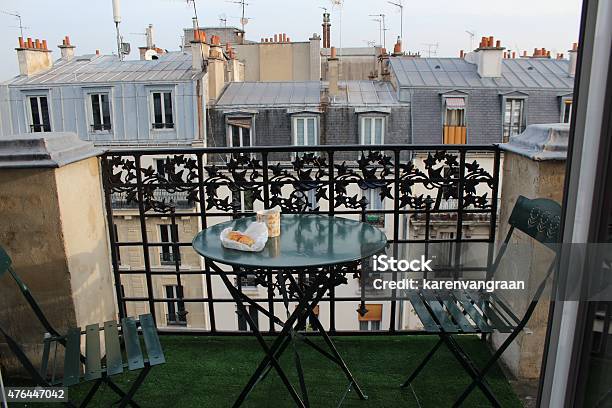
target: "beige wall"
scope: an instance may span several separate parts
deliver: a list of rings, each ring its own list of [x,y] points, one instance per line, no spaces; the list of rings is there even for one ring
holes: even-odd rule
[[[317,51],[317,41],[309,42],[275,43],[258,43],[238,45],[234,46],[238,59],[245,64],[244,81],[297,81],[318,80],[320,76],[320,55]]]
[[[529,198],[548,198],[561,203],[563,191],[565,168],[565,161],[537,161],[512,153],[507,152],[504,160],[501,209],[497,239],[498,243],[502,241],[508,232],[508,219],[519,194]],[[528,324],[529,330],[521,333],[502,356],[504,362],[515,376],[524,379],[538,379],[544,347],[549,306],[547,301],[541,300],[538,305]],[[545,275],[548,266],[552,260],[552,252],[521,232],[515,231],[511,242],[520,248],[521,258],[527,260],[520,266],[527,269],[529,273],[520,275],[523,277],[528,276],[529,280],[526,285],[530,295],[508,293],[504,298],[509,302],[513,311],[518,312],[517,316],[522,317],[531,299],[533,292]],[[497,274],[497,279],[512,279],[516,278],[512,267],[505,268],[502,263]],[[492,339],[495,346],[501,344],[507,335],[495,334]]]
[[[45,314],[56,329],[62,332],[71,327],[103,322],[115,318],[114,293],[111,280],[110,258],[101,189],[100,173],[97,158],[90,158],[55,169],[7,169],[0,171],[0,243],[11,256],[15,270],[30,288]],[[12,334],[28,353],[38,361],[44,331],[11,278],[7,275],[1,278],[0,291],[0,324]],[[14,360],[3,352],[3,359]]]

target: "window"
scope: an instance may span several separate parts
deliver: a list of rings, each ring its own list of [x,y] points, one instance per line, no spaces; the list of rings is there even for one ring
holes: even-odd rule
[[[155,159],[155,167],[157,174],[161,177],[166,177],[166,172],[165,167],[166,163],[166,159]]]
[[[359,330],[364,331],[371,331],[380,330],[381,323],[382,319],[382,304],[366,304],[367,313],[362,316],[358,311],[357,313],[359,324]]]
[[[564,123],[570,123],[572,118],[572,103],[573,103],[572,99],[563,99],[561,109],[562,109],[561,114],[561,122]]]
[[[180,249],[176,253],[174,246],[170,244],[178,241],[178,226],[175,224],[159,224],[160,236],[160,243],[167,243],[167,245],[161,245],[160,260],[160,264],[174,264],[177,260],[180,265]]]
[[[244,272],[237,277],[236,278],[236,286],[240,288],[244,288],[255,289],[257,286],[256,279],[256,275],[252,273],[247,273],[243,271]]]
[[[108,93],[97,93],[93,94],[90,94],[91,111],[90,122],[91,131],[107,131],[111,130],[110,102]]]
[[[185,303],[182,301],[167,301],[166,304],[167,308],[167,312],[166,319],[168,325],[186,325],[186,316]],[[165,285],[165,292],[166,298],[171,299],[181,299],[184,297],[183,292],[183,287],[176,285]]]
[[[116,254],[117,264],[120,265],[121,265],[121,252],[120,254],[121,248],[117,246],[116,249]],[[117,243],[119,240],[118,229],[116,224],[113,224],[113,228],[115,240]]]
[[[230,147],[248,147],[252,146],[251,127],[251,118],[228,118],[227,139],[227,145]]]
[[[152,92],[152,106],[153,118],[152,129],[174,129],[173,113],[172,93],[168,91],[166,92]]]
[[[444,116],[443,120],[444,124],[443,129],[443,142],[446,144],[465,144],[466,142],[465,102],[465,98],[461,97],[446,97],[444,100]]]
[[[48,108],[48,101],[46,96],[28,96],[28,107],[30,122],[30,132],[51,132],[49,109]]]
[[[384,204],[383,200],[380,194],[382,189],[378,188],[373,188],[362,191],[364,195],[368,201],[367,210],[384,210]],[[385,215],[381,213],[366,213],[366,222],[378,227],[384,228]]]
[[[505,104],[503,128],[503,143],[507,142],[511,136],[517,135],[523,132],[525,128],[524,107],[524,99],[506,99]]]
[[[252,190],[247,190],[241,191],[232,191],[232,204],[237,211],[250,212],[254,211],[254,203],[255,199]]]
[[[300,117],[293,117],[293,130],[294,144],[297,146],[313,146],[318,144],[318,140],[317,117],[313,116],[304,116]]]
[[[361,144],[370,145],[382,145],[384,142],[384,133],[385,117],[363,117],[361,120]]]
[[[238,330],[241,331],[246,331],[250,328],[248,326],[247,320],[242,314],[239,309],[238,311],[237,309],[238,321]],[[253,306],[249,305],[247,308],[249,315],[253,321],[255,325],[256,329],[257,328],[259,327],[258,322],[258,309]]]

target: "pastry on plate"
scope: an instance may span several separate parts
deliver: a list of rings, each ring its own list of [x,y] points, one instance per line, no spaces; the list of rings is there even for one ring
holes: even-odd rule
[[[252,246],[253,245],[255,241],[253,239],[246,235],[238,231],[230,231],[227,237],[231,240],[244,244],[248,246]]]

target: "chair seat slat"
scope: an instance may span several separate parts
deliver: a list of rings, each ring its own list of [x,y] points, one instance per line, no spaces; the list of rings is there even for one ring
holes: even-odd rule
[[[450,293],[443,293],[439,295],[439,298],[442,302],[448,311],[452,316],[457,324],[463,332],[468,333],[473,333],[478,332],[466,318],[463,312],[455,302]]]
[[[86,326],[86,353],[85,376],[85,380],[91,380],[101,378],[102,374],[101,369],[100,337],[99,331],[99,327],[97,324],[94,324]]]
[[[117,322],[113,321],[108,321],[104,323],[104,331],[106,354],[106,368],[108,376],[119,374],[123,372],[123,364],[118,331]]]
[[[165,359],[155,324],[151,314],[139,315],[140,324],[144,339],[150,365],[157,365],[165,363]]]
[[[70,328],[67,333],[66,340],[66,347],[64,359],[64,367],[63,386],[70,386],[78,384],[80,379],[80,370],[81,366],[80,359],[81,354],[80,345],[81,330],[79,326],[78,328]]]
[[[498,316],[494,309],[490,307],[488,300],[479,293],[474,291],[472,291],[465,294],[469,296],[483,313],[483,314],[490,322],[493,328],[503,333],[512,332],[511,328]]]
[[[460,302],[464,309],[476,324],[479,328],[481,332],[486,333],[490,333],[494,331],[492,327],[486,322],[486,320],[479,310],[472,304],[471,300],[466,297],[463,292],[453,292],[453,294],[458,301]]]
[[[421,321],[426,331],[438,333],[440,331],[438,325],[434,321],[429,312],[425,306],[422,300],[414,290],[407,291],[408,297],[412,305],[415,312]]]
[[[450,333],[455,333],[459,331],[459,329],[452,321],[447,311],[443,308],[441,304],[433,293],[429,291],[422,291],[421,293],[423,300],[432,311],[434,316],[440,323],[445,332]]]
[[[136,370],[144,367],[144,360],[140,344],[136,322],[133,318],[122,318],[122,333],[127,355],[128,365],[129,370]]]

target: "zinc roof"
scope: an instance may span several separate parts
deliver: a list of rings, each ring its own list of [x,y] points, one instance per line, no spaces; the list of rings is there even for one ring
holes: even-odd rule
[[[460,58],[425,58],[391,57],[390,61],[392,72],[396,76],[399,87],[445,87],[468,88],[561,89],[573,89],[573,78],[568,75],[568,67],[569,61],[565,60],[528,58],[506,59],[502,60],[502,76],[498,78],[483,78],[478,75],[476,65]]]
[[[18,76],[4,83],[13,86],[74,84],[93,83],[93,84],[115,82],[168,82],[185,81],[193,79],[195,75],[192,69],[192,58],[191,54],[180,52],[171,52],[160,55],[157,60],[129,60],[119,61],[116,56],[110,55],[94,55],[96,54],[77,56],[69,61],[57,60],[50,70],[31,76]]]

